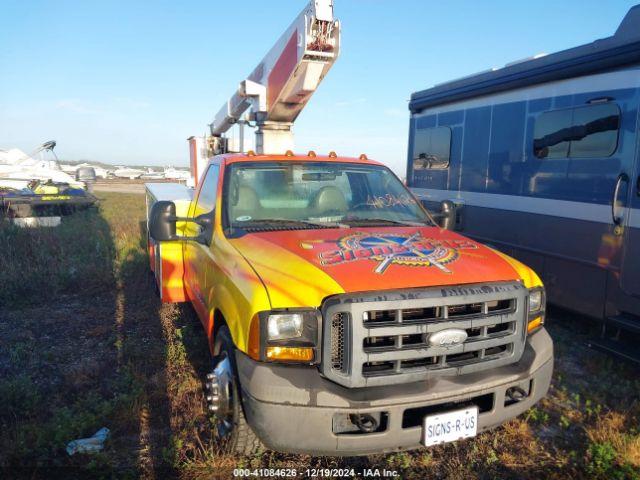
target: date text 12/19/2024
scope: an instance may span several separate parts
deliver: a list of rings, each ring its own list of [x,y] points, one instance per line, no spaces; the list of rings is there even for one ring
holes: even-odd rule
[[[366,468],[362,469],[346,468],[309,468],[305,469],[285,468],[260,468],[256,469],[233,469],[233,476],[237,478],[245,477],[264,478],[270,477],[275,478],[397,478],[400,476],[399,471],[382,468]]]

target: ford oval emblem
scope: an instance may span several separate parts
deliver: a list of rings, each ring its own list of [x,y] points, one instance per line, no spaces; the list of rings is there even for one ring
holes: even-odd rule
[[[466,340],[468,336],[466,331],[461,329],[448,329],[442,330],[430,335],[429,342],[430,346],[449,348],[461,345]]]

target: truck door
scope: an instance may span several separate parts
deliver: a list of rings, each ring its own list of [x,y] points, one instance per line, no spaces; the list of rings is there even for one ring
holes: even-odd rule
[[[214,260],[211,247],[213,232],[214,212],[217,198],[219,171],[219,165],[210,165],[203,178],[202,184],[197,196],[190,209],[189,216],[193,218],[205,215],[211,219],[211,227],[204,227],[194,222],[188,222],[186,234],[190,236],[203,235],[203,243],[189,241],[184,243],[185,283],[194,307],[203,323],[208,322],[210,297],[213,280],[212,276]]]
[[[636,161],[635,170],[629,181],[629,200],[626,218],[624,219],[625,225],[624,255],[623,258],[621,284],[624,291],[631,295],[640,297],[640,157],[636,154]]]

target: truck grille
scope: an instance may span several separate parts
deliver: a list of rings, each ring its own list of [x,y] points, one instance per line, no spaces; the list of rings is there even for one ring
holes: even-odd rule
[[[324,351],[330,352],[329,360],[322,364],[323,375],[347,387],[359,387],[419,381],[436,376],[449,376],[475,372],[519,361],[523,351],[526,337],[526,315],[527,289],[517,282],[374,293],[333,297],[323,307],[324,331],[330,334],[324,336]],[[434,334],[446,330],[467,338],[462,341],[447,346],[430,341]]]
[[[331,368],[336,371],[344,372],[346,368],[346,331],[346,324],[348,320],[348,315],[341,313],[336,313],[331,320]]]

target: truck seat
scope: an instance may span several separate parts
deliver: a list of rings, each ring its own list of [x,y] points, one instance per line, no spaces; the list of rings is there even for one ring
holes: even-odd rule
[[[348,210],[348,205],[344,195],[341,190],[333,186],[325,186],[319,190],[312,201],[312,205],[313,210],[316,214],[343,213]]]
[[[247,215],[255,218],[257,213],[261,210],[260,202],[257,194],[255,190],[248,186],[240,186],[238,189],[238,195],[236,203],[232,207],[232,218],[236,218],[240,216],[245,216]]]

